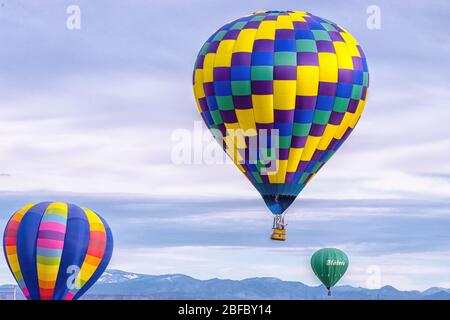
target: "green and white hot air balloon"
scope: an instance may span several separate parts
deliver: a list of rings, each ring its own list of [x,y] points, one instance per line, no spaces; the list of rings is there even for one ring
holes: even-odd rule
[[[338,249],[334,248],[324,248],[317,251],[312,255],[311,260],[311,266],[315,274],[328,290],[328,295],[331,296],[331,289],[342,277],[345,273],[348,267],[349,261],[347,255],[342,251]]]

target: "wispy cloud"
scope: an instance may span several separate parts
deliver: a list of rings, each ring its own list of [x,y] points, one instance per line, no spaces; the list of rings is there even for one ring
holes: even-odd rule
[[[343,283],[365,287],[369,274],[367,268],[372,265],[378,266],[382,273],[382,284],[390,284],[404,289],[423,288],[440,285],[448,280],[448,246],[450,242],[446,226],[450,223],[448,215],[449,202],[410,200],[331,200],[301,199],[288,213],[288,241],[284,243],[275,243],[269,240],[271,221],[259,199],[220,200],[176,199],[123,195],[88,196],[84,194],[19,194],[3,193],[0,199],[3,205],[3,214],[0,224],[4,225],[9,214],[28,201],[36,201],[49,199],[70,201],[94,209],[106,218],[114,233],[116,247],[111,267],[146,273],[184,273],[201,278],[242,278],[256,276],[273,276],[288,280],[297,280],[312,284],[317,283],[309,269],[309,259],[314,250],[323,247],[340,247],[350,256],[352,267]],[[0,282],[12,281],[3,263],[0,273]]]

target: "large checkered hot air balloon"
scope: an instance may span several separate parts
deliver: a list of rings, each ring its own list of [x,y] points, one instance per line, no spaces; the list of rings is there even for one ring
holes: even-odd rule
[[[351,34],[339,25],[306,12],[286,11],[262,11],[239,19],[225,25],[212,35],[202,47],[196,60],[193,78],[194,93],[198,108],[205,123],[235,163],[260,193],[274,216],[274,222],[272,239],[285,240],[284,212],[305,186],[342,145],[354,128],[360,117],[366,103],[369,76],[366,59],[361,47]]]
[[[97,281],[109,263],[113,248],[113,240],[110,228],[102,217],[91,210],[71,204],[56,202],[43,202],[36,204],[29,204],[17,211],[10,219],[4,232],[3,245],[6,260],[13,275],[25,297],[31,300],[76,300]]]

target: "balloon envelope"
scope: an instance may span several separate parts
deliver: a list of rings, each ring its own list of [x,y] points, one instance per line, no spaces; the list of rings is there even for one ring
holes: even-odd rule
[[[111,231],[104,219],[94,212],[86,208],[82,209],[76,205],[58,202],[43,202],[36,204],[29,204],[14,213],[7,225],[4,233],[3,246],[7,263],[25,297],[31,300],[67,300],[78,299],[101,275],[106,268],[111,258],[113,247],[113,240]]]
[[[351,34],[337,24],[305,12],[283,11],[263,11],[238,19],[223,26],[208,39],[201,49],[196,60],[193,77],[194,94],[199,111],[207,127],[213,131],[227,153],[260,193],[274,215],[282,214],[305,186],[340,147],[353,130],[363,111],[367,95],[369,77],[366,59],[361,47]]]
[[[311,260],[311,266],[315,274],[324,285],[329,289],[333,286],[339,281],[346,271],[349,263],[347,255],[342,251],[338,249],[332,248],[325,248],[319,250],[312,255]]]

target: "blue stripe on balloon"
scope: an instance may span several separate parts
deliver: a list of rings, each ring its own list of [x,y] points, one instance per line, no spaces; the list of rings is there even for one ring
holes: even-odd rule
[[[297,123],[312,123],[314,116],[314,110],[306,110],[296,109],[294,115],[294,121]]]
[[[274,125],[274,128],[279,130],[279,135],[282,136],[290,136],[292,135],[293,127],[292,123],[277,123],[277,121]]]
[[[17,237],[17,251],[19,263],[24,282],[28,290],[32,300],[40,300],[40,294],[37,271],[36,245],[40,223],[45,211],[51,202],[44,202],[36,205],[29,209],[20,222]]]
[[[231,83],[230,81],[214,81],[214,92],[216,96],[228,96],[232,94]]]
[[[246,80],[250,80],[251,78],[251,70],[250,66],[232,66],[230,67],[231,79],[233,81]]]
[[[69,277],[76,278],[76,274],[68,272],[68,268],[71,266],[76,266],[80,270],[88,249],[90,233],[89,223],[84,211],[80,208],[72,204],[68,204],[68,215],[65,240],[59,271],[55,285],[53,300],[59,300],[64,299],[65,296],[70,289],[67,284]]]
[[[351,84],[342,83],[338,83],[336,92],[336,96],[338,97],[345,98],[349,98],[351,95],[353,85]]]
[[[62,250],[54,249],[38,248],[39,252],[39,255],[47,257],[58,257],[58,259],[61,255]]]
[[[113,240],[112,233],[108,225],[104,219],[99,215],[98,216],[102,222],[105,228],[106,232],[106,245],[104,254],[100,263],[96,270],[91,277],[79,291],[75,294],[74,300],[76,300],[86,292],[98,279],[102,274],[108,265],[110,261],[112,255],[113,249]]]
[[[65,225],[66,223],[66,217],[63,216],[58,214],[50,214],[46,216],[46,222],[52,222],[61,223],[59,224]]]
[[[253,66],[273,66],[274,64],[274,53],[272,52],[253,52],[252,55],[252,60],[251,62]]]

